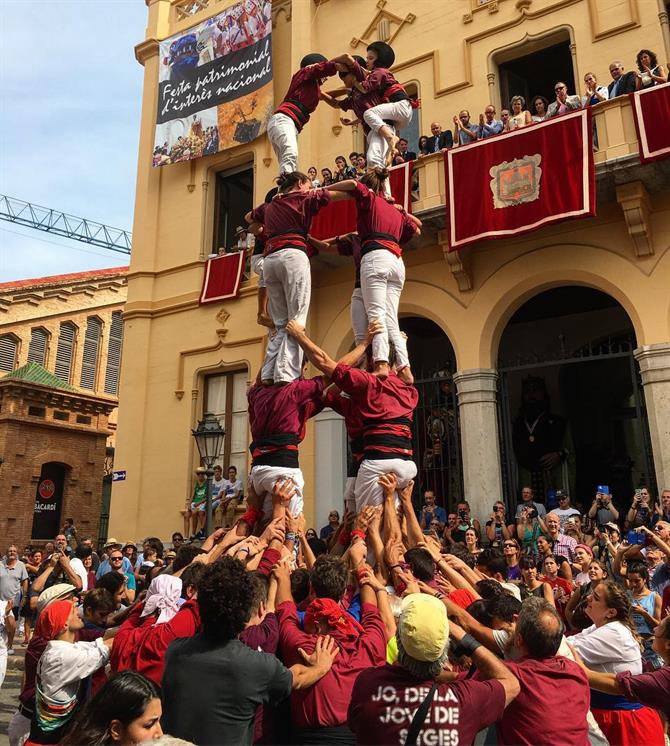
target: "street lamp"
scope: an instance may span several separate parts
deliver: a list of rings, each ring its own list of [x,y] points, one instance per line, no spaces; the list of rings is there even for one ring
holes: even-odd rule
[[[222,452],[225,432],[221,425],[219,420],[214,414],[207,412],[192,433],[195,439],[201,459],[205,464],[207,480],[206,503],[206,532],[208,537],[212,531],[212,480],[214,463]]]

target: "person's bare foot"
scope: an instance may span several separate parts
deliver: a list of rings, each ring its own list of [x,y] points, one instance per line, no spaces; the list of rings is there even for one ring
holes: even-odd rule
[[[389,373],[389,366],[388,362],[381,361],[375,363],[374,366],[373,374],[380,378],[384,378],[388,377]]]
[[[400,138],[396,135],[393,135],[387,140],[388,144],[388,148],[386,156],[386,166],[391,168],[394,159],[399,152],[397,148],[398,143]]]

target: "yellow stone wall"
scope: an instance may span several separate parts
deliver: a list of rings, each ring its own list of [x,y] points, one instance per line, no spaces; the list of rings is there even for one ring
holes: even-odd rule
[[[149,0],[147,37],[135,50],[145,69],[132,258],[128,285],[116,468],[128,470],[128,481],[114,484],[110,532],[141,536],[150,532],[163,536],[182,526],[179,514],[189,496],[196,455],[190,431],[202,414],[202,378],[205,373],[246,367],[254,376],[263,356],[263,336],[256,322],[255,280],[244,286],[240,298],[219,306],[198,306],[204,260],[212,244],[215,173],[245,163],[254,164],[256,202],[261,200],[277,171],[267,138],[195,161],[156,169],[151,166],[157,87],[157,41],[201,21],[231,3],[209,1],[198,14],[177,21],[183,1]],[[396,52],[398,80],[419,83],[421,133],[429,133],[429,122],[438,119],[447,128],[458,109],[469,108],[475,118],[490,100],[500,109],[497,65],[523,48],[525,54],[540,47],[542,37],[571,40],[576,81],[567,81],[572,90],[590,70],[606,85],[610,60],[621,59],[630,70],[639,47],[650,47],[665,61],[670,55],[667,17],[659,19],[660,0],[444,0],[280,0],[273,5],[273,58],[276,101],[280,100],[302,55],[313,50],[329,56],[344,52],[359,53],[385,29]],[[646,193],[637,201],[648,206],[623,212],[612,177],[594,219],[563,223],[517,239],[482,243],[448,257],[438,229],[428,230],[419,248],[406,253],[407,281],[399,311],[432,319],[445,331],[454,346],[459,370],[496,367],[498,341],[506,323],[523,302],[542,290],[570,283],[602,289],[620,302],[632,318],[639,345],[667,344],[670,337],[670,197],[667,188]],[[310,334],[333,355],[343,352],[351,341],[348,304],[353,280],[351,267],[327,269],[317,261],[313,266],[314,288],[309,324]],[[336,155],[362,149],[362,132],[339,126],[335,111],[320,106],[300,138],[300,167],[331,165]],[[597,163],[638,152],[629,102],[619,99],[601,106],[596,115],[601,143]],[[420,197],[414,211],[430,223],[444,206],[444,178],[440,156],[430,156],[418,166]],[[314,443],[312,427],[300,451],[306,485],[308,526],[313,521]],[[622,182],[639,179],[632,171]],[[328,90],[337,86],[335,78],[324,86]]]

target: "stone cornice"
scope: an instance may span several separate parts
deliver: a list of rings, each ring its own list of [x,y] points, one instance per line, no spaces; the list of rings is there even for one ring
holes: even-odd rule
[[[137,44],[134,49],[136,60],[143,66],[147,60],[159,53],[159,41],[154,38],[149,38]]]

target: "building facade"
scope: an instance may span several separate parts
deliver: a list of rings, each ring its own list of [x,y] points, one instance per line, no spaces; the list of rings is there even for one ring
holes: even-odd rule
[[[609,484],[621,505],[627,505],[635,487],[647,482],[655,490],[670,485],[670,160],[641,166],[630,100],[625,96],[592,107],[599,140],[596,153],[597,217],[550,226],[520,237],[483,242],[456,252],[447,252],[443,154],[420,157],[413,170],[418,181],[413,210],[425,223],[421,239],[406,252],[407,279],[399,308],[421,397],[414,427],[419,489],[434,488],[444,505],[466,496],[479,520],[488,518],[494,501],[504,496],[511,509],[526,478],[519,432],[534,438],[531,400],[543,399],[560,428],[560,458],[545,489],[569,488],[578,501],[590,501],[597,484]],[[256,280],[244,282],[239,298],[216,307],[198,305],[204,262],[213,247],[223,244],[222,225],[235,225],[249,206],[237,194],[248,192],[260,203],[278,170],[267,138],[193,161],[156,168],[151,167],[158,80],[158,41],[213,16],[227,4],[210,0],[148,0],[147,38],[135,48],[145,72],[133,250],[128,286],[117,461],[128,480],[115,485],[110,531],[165,534],[181,525],[180,512],[190,495],[197,458],[191,431],[205,410],[219,414],[227,430],[224,462],[248,468],[245,384],[255,376],[264,354],[264,333],[256,324]],[[514,94],[553,96],[555,81],[565,80],[570,93],[584,93],[583,76],[592,71],[607,86],[610,61],[620,60],[631,71],[640,48],[652,48],[661,62],[670,58],[670,36],[666,2],[630,0],[614,5],[606,0],[418,0],[276,0],[273,4],[274,100],[280,101],[304,53],[364,53],[368,43],[382,38],[396,49],[395,76],[422,100],[408,135],[411,151],[433,121],[453,129],[452,118],[466,108],[475,122],[490,102],[500,111]],[[347,447],[341,418],[327,411],[316,417],[301,448],[308,524],[322,524],[330,507],[340,507]],[[318,258],[313,261],[313,293],[307,331],[333,357],[345,353],[353,342],[348,309],[354,272],[346,262]],[[300,168],[332,166],[336,156],[364,149],[361,128],[343,126],[334,110],[321,106],[300,136]],[[325,90],[337,89],[336,77],[325,84]]]
[[[100,525],[101,514],[107,517],[110,496],[123,331],[122,309],[126,298],[126,267],[121,267],[10,282],[0,284],[0,506],[0,534],[18,543],[42,542],[53,537],[66,517],[73,517],[80,531],[96,537],[107,528]]]

